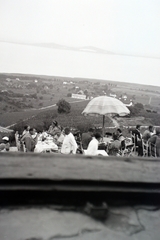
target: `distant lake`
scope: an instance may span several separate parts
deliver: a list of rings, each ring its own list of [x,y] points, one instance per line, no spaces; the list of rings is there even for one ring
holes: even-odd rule
[[[71,77],[82,77],[98,79],[103,79],[128,82],[147,84],[160,86],[160,59],[156,59],[137,57],[131,57],[120,55],[100,54],[89,52],[81,52],[69,50],[63,50],[51,48],[38,47],[34,46],[14,44],[10,43],[4,43],[0,42],[0,72],[13,73],[19,73],[38,74],[58,76]]]

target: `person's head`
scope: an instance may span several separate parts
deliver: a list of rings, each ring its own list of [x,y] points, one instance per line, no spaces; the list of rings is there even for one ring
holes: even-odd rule
[[[112,138],[112,133],[108,132],[106,132],[105,135],[105,137],[110,138]]]
[[[89,128],[88,131],[88,133],[92,136],[93,136],[94,130],[93,128]]]
[[[94,136],[99,142],[102,137],[100,133],[95,133]]]
[[[24,128],[24,130],[29,131],[30,127],[29,125],[25,125]]]
[[[36,134],[37,132],[37,131],[34,127],[33,129],[33,133]]]
[[[160,136],[160,127],[157,127],[156,130],[156,135]]]
[[[57,127],[58,126],[58,122],[54,120],[52,121],[52,125]]]
[[[65,135],[68,135],[70,132],[70,128],[66,127],[64,130]]]
[[[30,134],[33,135],[35,134],[34,128],[30,128],[29,131]]]
[[[112,137],[114,141],[117,140],[117,136],[115,132],[114,134],[113,132]]]
[[[153,126],[149,126],[149,131],[151,132],[155,131],[154,130]]]
[[[142,125],[136,125],[136,129],[139,130],[140,130],[141,126]]]
[[[116,131],[118,136],[119,135],[122,133],[122,132],[120,128],[119,127]]]

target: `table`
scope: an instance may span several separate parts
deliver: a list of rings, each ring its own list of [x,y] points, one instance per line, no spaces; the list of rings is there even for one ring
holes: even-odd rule
[[[97,155],[108,156],[107,152],[104,150],[97,150]],[[84,150],[84,154],[86,155],[86,151],[88,150]]]
[[[34,152],[38,153],[47,152],[54,151],[58,151],[58,146],[51,140],[47,140],[43,141],[38,141],[35,148]]]

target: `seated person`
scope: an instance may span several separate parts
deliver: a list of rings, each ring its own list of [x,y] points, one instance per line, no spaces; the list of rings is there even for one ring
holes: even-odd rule
[[[25,136],[25,135],[29,133],[30,126],[26,125],[25,127],[24,125],[24,129],[21,136],[21,141],[23,141]]]
[[[98,150],[98,146],[100,141],[102,137],[100,133],[95,133],[94,136],[90,142],[86,151],[86,155],[92,155],[93,156],[98,155],[98,151],[96,150]]]
[[[63,129],[59,137],[56,142],[57,146],[61,147],[63,143],[65,135],[65,133]]]
[[[142,135],[140,131],[141,126],[139,124],[138,126],[137,124],[136,129],[132,130],[132,140],[136,147],[136,149],[138,152],[138,156],[143,156],[143,152],[142,141]]]
[[[124,150],[125,148],[125,144],[126,146],[125,141],[125,137],[124,137],[120,128],[119,127],[116,131],[117,139],[118,140],[121,142],[121,150]]]
[[[25,135],[24,141],[26,150],[26,152],[34,152],[35,147],[37,143],[38,137],[38,133],[36,137],[36,138],[31,137],[35,134],[35,132],[33,128],[30,128],[29,133]]]
[[[153,126],[149,126],[148,129],[145,130],[142,136],[142,138],[144,141],[144,143],[147,143],[149,139],[150,139],[153,134],[154,130]]]
[[[3,141],[0,145],[0,152],[10,151],[9,150],[10,147],[9,138],[6,136],[2,138],[2,142]]]
[[[34,127],[33,129],[33,133],[32,138],[35,139],[37,138],[37,134],[38,134],[36,129]]]
[[[157,134],[153,135],[152,136],[149,140],[149,144],[151,144],[151,155],[155,157],[155,156],[160,157],[160,128],[156,128],[156,133]],[[154,150],[155,147],[155,152]]]
[[[47,134],[46,130],[43,130],[41,136],[41,140],[44,141],[45,141],[48,136],[48,132]]]
[[[90,128],[89,127],[88,132],[84,133],[82,133],[82,145],[83,149],[87,149],[88,146],[91,140],[92,140],[94,129]]]
[[[126,138],[124,137],[120,128],[119,128],[116,130],[117,140],[122,141]]]
[[[48,131],[48,135],[49,133],[52,137],[53,135],[53,138],[57,140],[58,138],[61,134],[61,128],[58,124],[58,122],[54,120],[52,123],[53,124],[49,127]]]
[[[109,155],[113,155],[116,156],[121,148],[121,141],[117,139],[117,136],[114,132],[112,136],[113,137],[113,141],[111,142],[110,143],[108,147],[108,151]]]

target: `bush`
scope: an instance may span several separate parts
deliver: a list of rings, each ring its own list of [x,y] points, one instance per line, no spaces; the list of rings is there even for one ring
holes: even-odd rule
[[[137,116],[144,115],[144,108],[143,104],[139,103],[137,103],[133,106],[127,108],[130,110],[130,116],[132,117],[133,116]]]
[[[69,113],[71,109],[71,105],[66,101],[63,99],[61,99],[61,101],[60,99],[56,105],[58,106],[58,113]]]

